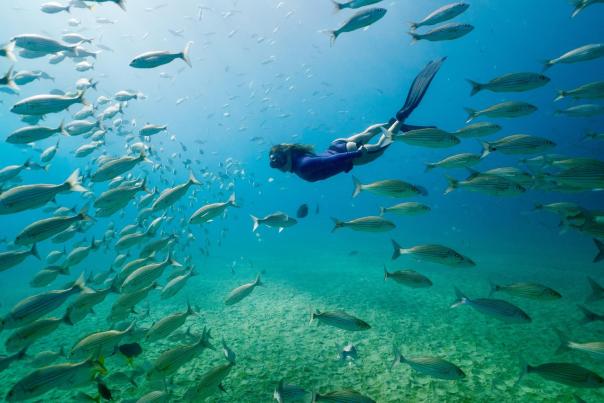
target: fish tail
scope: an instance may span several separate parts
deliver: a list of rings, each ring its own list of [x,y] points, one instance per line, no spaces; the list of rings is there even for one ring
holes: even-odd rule
[[[116,4],[124,11],[126,11],[126,0],[117,0]]]
[[[70,326],[74,326],[75,324],[71,319],[68,311],[66,311],[62,318],[62,322]],[[61,355],[64,355],[64,350],[62,354],[61,354],[61,350],[59,353]]]
[[[543,68],[542,70],[543,72],[547,70],[552,67],[555,63],[551,60],[545,60],[541,63],[543,63]]]
[[[336,218],[332,217],[331,218],[334,223],[334,226],[331,231],[332,233],[336,231],[337,229],[345,227],[344,226],[344,222],[343,222]]]
[[[533,210],[535,211],[542,210],[543,208],[543,204],[539,203],[535,203],[534,206]]]
[[[337,38],[339,34],[339,32],[338,31],[330,30],[321,30],[320,32],[325,34],[329,36],[330,38],[330,46],[333,47]]]
[[[520,372],[517,380],[513,386],[513,387],[517,387],[529,371],[530,367],[524,360],[525,359],[520,358],[519,363],[520,361]]]
[[[490,280],[489,279],[490,291],[488,295],[490,297],[495,293],[500,290],[500,288],[497,284]]]
[[[197,185],[201,185],[201,183],[194,175],[193,171],[190,171],[189,178],[189,180],[188,178],[189,183]]]
[[[596,263],[601,261],[604,260],[604,244],[603,242],[599,240],[594,238],[593,240],[598,250],[598,252],[594,258],[592,263]]]
[[[236,202],[236,197],[234,192],[229,198],[227,201],[228,204],[232,207],[239,207]]]
[[[393,239],[391,239],[391,241],[393,249],[392,260],[396,260],[397,258],[401,256],[401,246]]]
[[[416,31],[419,27],[419,23],[415,22],[409,22],[410,30],[412,31]]]
[[[85,94],[85,90],[80,90],[82,91],[79,91],[77,96],[78,102],[84,105],[90,105],[90,102],[89,102],[84,98]]]
[[[258,286],[262,286],[266,285],[261,281],[261,273],[258,273],[255,280],[255,285]]]
[[[37,258],[39,260],[41,260],[41,258],[38,251],[37,246],[38,245],[34,243],[32,246],[31,251],[30,249],[30,254]]]
[[[484,89],[484,85],[470,79],[466,79],[466,80],[472,87],[471,94],[469,95],[473,96],[475,95]]]
[[[469,123],[477,117],[477,111],[474,109],[465,107],[464,109],[468,115],[468,118],[466,119],[466,123]]]
[[[65,123],[63,119],[57,129],[57,131],[61,134],[67,136],[69,136],[65,129]],[[56,146],[58,147],[59,141],[58,139],[57,142]]]
[[[81,170],[77,169],[71,173],[65,182],[65,186],[67,186],[70,191],[75,192],[79,192],[83,193],[88,191],[86,188],[81,185],[80,180],[80,171]]]
[[[595,321],[597,318],[597,314],[596,314],[582,305],[578,305],[578,307],[582,312],[584,316],[580,323],[583,324],[589,323]]]
[[[480,157],[482,159],[489,155],[490,154],[492,150],[490,144],[487,142],[480,142],[483,149]]]
[[[391,363],[390,370],[392,370],[396,365],[401,363],[404,359],[404,358],[401,354],[398,346],[395,340],[393,340],[392,345],[393,355],[393,359]]]
[[[448,184],[448,186],[445,191],[445,195],[450,193],[452,192],[459,187],[459,181],[453,177],[447,176],[446,177]]]
[[[310,316],[309,325],[311,325],[314,319],[319,315],[320,315],[320,311],[316,309],[314,313],[311,307],[310,312]]]
[[[427,163],[425,167],[424,173],[425,171],[426,173],[431,171],[432,170],[436,167],[436,164],[432,163]]]
[[[352,196],[354,198],[358,196],[362,190],[362,183],[353,175],[352,174],[353,186],[354,186]]]
[[[84,273],[82,272],[71,288],[76,288],[82,291],[86,288],[86,281],[84,275]]]
[[[91,205],[87,204],[79,211],[78,216],[78,218],[83,221],[94,221],[94,219],[90,216],[88,215],[88,211],[90,206]]]
[[[388,273],[386,265],[383,266],[384,272],[384,281],[386,281],[389,277],[389,273]]]
[[[318,392],[314,392],[314,390],[311,394],[311,403],[316,403],[318,399],[319,397],[320,399],[320,396]]]
[[[14,81],[12,76],[13,70],[13,66],[11,66],[8,71],[3,78],[5,81],[6,79],[6,86],[16,91],[19,91],[19,87],[18,86]]]
[[[586,302],[593,302],[604,298],[604,289],[591,277],[587,277],[591,290],[591,294],[587,297]]]
[[[412,38],[411,45],[412,45],[416,44],[420,39],[421,41],[421,35],[415,32],[411,31],[408,32],[408,33]]]
[[[334,13],[336,13],[344,8],[346,8],[346,4],[340,3],[334,0],[332,0],[332,3],[334,7]]]
[[[181,57],[189,67],[192,67],[192,65],[189,54],[190,50],[190,48],[193,43],[192,41],[189,41],[186,45],[182,53],[181,52]]]
[[[560,90],[558,91],[558,95],[554,100],[555,102],[559,101],[565,98],[566,96],[566,92],[562,90]]]
[[[468,299],[462,291],[456,287],[454,287],[455,292],[456,296],[456,299],[451,306],[451,308],[455,308],[460,306],[468,302]]]
[[[560,344],[555,353],[556,354],[560,354],[562,353],[570,350],[568,344],[569,344],[569,340],[567,336],[561,331],[558,329],[553,329],[559,338]]]
[[[12,62],[16,62],[16,58],[14,53],[15,43],[16,42],[12,41],[8,43],[3,47],[3,49],[6,53],[6,57]]]
[[[258,217],[254,216],[255,215],[250,215],[250,216],[253,221],[253,225],[252,232],[254,232],[258,229],[259,225],[259,221]]]
[[[380,207],[380,216],[383,216],[386,212],[386,208],[382,207]]]

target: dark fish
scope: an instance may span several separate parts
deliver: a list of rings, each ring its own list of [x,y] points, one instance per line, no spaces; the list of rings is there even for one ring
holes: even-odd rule
[[[308,215],[309,209],[308,205],[307,204],[303,204],[298,208],[297,213],[297,217],[300,218],[304,218]]]
[[[125,344],[119,345],[118,349],[122,355],[123,354],[128,360],[130,362],[136,357],[140,355],[143,351],[141,346],[138,343],[134,342],[136,343]]]
[[[534,373],[547,380],[553,381],[571,386],[583,388],[599,388],[604,387],[604,379],[594,372],[575,364],[567,363],[547,363],[536,366],[532,366],[525,363],[521,363],[521,372],[516,384],[521,382],[525,375]]]
[[[584,316],[584,317],[581,321],[582,324],[588,323],[596,321],[604,321],[604,315],[598,314],[592,311],[581,305],[578,305],[578,307],[582,312]]]
[[[97,382],[97,387],[100,397],[101,397],[105,400],[112,401],[113,399],[111,391],[104,382],[100,381]]]

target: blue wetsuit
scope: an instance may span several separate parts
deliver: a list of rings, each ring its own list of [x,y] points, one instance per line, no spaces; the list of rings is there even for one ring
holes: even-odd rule
[[[332,143],[327,151],[320,154],[298,151],[291,151],[292,165],[290,172],[294,173],[304,180],[311,182],[322,180],[343,172],[349,172],[353,167],[353,160],[363,155],[363,151],[360,150],[351,152],[346,149],[346,140],[337,140]],[[429,63],[415,79],[410,88],[404,106],[396,113],[396,119],[391,119],[389,125],[397,121],[401,123],[399,129],[403,132],[416,129],[422,128],[422,126],[415,126],[405,125],[404,122],[419,104],[423,98],[429,86],[442,64],[446,58]]]

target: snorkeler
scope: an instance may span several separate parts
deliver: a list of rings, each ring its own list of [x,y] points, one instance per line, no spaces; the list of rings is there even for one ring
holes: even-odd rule
[[[343,172],[348,172],[356,165],[362,165],[373,161],[381,156],[392,142],[391,138],[388,134],[400,131],[404,132],[424,127],[403,124],[405,121],[420,103],[439,69],[446,58],[431,62],[422,70],[412,83],[404,105],[390,122],[370,126],[365,131],[347,138],[340,138],[333,141],[330,146],[324,153],[316,154],[313,146],[300,144],[279,144],[272,147],[269,152],[270,166],[285,172],[292,172],[307,181],[312,182],[323,180]],[[382,133],[377,143],[369,144],[372,138]],[[387,126],[388,130],[384,130]]]

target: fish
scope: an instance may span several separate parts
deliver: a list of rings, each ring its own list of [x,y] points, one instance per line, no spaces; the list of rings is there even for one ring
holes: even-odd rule
[[[536,283],[531,283],[523,282],[521,283],[516,283],[505,285],[498,285],[494,283],[491,283],[491,291],[488,297],[497,292],[503,292],[510,295],[537,300],[556,300],[562,298],[561,294],[555,290],[549,287]]]
[[[184,51],[172,53],[169,51],[152,51],[141,54],[137,56],[130,62],[130,66],[134,68],[148,69],[158,67],[169,63],[176,59],[182,59],[190,68],[192,65],[189,56],[190,47],[194,43],[191,41],[186,44]]]
[[[341,310],[329,311],[321,312],[318,310],[311,312],[310,319],[310,324],[315,319],[320,323],[324,324],[344,330],[351,331],[363,331],[371,329],[371,326],[366,322]]]
[[[147,287],[160,277],[168,266],[174,266],[178,267],[183,266],[172,257],[172,252],[170,251],[163,262],[155,263],[151,263],[137,269],[128,276],[124,281],[121,288],[121,293],[130,293]]]
[[[115,351],[117,347],[121,342],[122,338],[134,331],[134,322],[132,322],[125,330],[110,330],[98,332],[94,332],[80,339],[72,348],[69,354],[70,358],[89,357],[100,357],[110,355]]]
[[[65,313],[65,320],[69,325],[74,325],[84,319],[89,313],[94,312],[93,310],[95,306],[103,302],[110,293],[118,293],[119,289],[119,282],[117,276],[112,282],[110,286],[101,290],[94,290],[90,288],[87,288],[76,297],[74,301],[69,304]]]
[[[282,232],[284,228],[287,228],[296,225],[298,221],[282,212],[276,212],[266,216],[262,218],[259,218],[253,215],[249,215],[252,218],[253,224],[252,232],[254,232],[258,229],[261,224],[271,227],[279,229],[279,232]]]
[[[293,384],[286,384],[284,379],[281,379],[277,385],[273,393],[273,399],[280,403],[287,403],[287,402],[300,400],[306,398],[309,393],[308,391],[301,387]]]
[[[580,322],[580,323],[585,324],[597,321],[604,321],[604,315],[603,315],[596,313],[581,305],[578,305],[578,307],[581,311],[583,315],[583,317]]]
[[[22,327],[35,321],[57,309],[68,299],[73,295],[77,294],[85,289],[85,282],[83,274],[69,287],[61,290],[54,290],[48,291],[25,298],[15,305],[7,315],[0,320],[0,329],[10,329]]]
[[[495,151],[510,155],[521,154],[532,154],[545,152],[555,147],[557,143],[545,138],[536,136],[521,134],[516,134],[514,135],[510,135],[493,142],[481,142],[483,149],[481,157],[482,158]]]
[[[79,44],[65,44],[48,37],[36,34],[24,34],[20,35],[17,35],[11,38],[11,41],[18,47],[28,51],[39,53],[43,55],[52,54],[65,51],[78,55],[78,48]]]
[[[482,84],[472,80],[468,79],[468,83],[472,86],[471,97],[482,91],[486,90],[498,93],[513,92],[524,92],[536,89],[546,85],[552,80],[543,74],[527,72],[521,73],[511,73],[493,79],[487,83]]]
[[[15,91],[19,91],[18,83],[15,81],[15,77],[13,75],[13,67],[10,67],[8,71],[4,76],[0,77],[0,86],[5,86]]]
[[[380,216],[388,213],[392,214],[401,215],[413,215],[424,214],[432,210],[430,207],[424,204],[416,202],[403,202],[390,207],[380,207]]]
[[[454,40],[465,36],[474,30],[474,26],[469,24],[453,23],[447,23],[437,27],[423,34],[420,34],[414,31],[407,32],[412,38],[412,44],[413,44],[421,40],[426,40],[434,42]]]
[[[568,97],[578,100],[581,99],[586,99],[590,100],[599,99],[604,99],[604,81],[599,81],[595,82],[589,83],[570,90],[559,90],[558,95],[555,99],[555,101],[559,101]]]
[[[85,0],[86,2],[101,3],[114,3],[124,11],[126,11],[126,0]]]
[[[593,264],[601,261],[604,260],[604,242],[601,241],[595,238],[593,240],[595,245],[597,249],[597,253],[593,260]]]
[[[63,345],[58,351],[54,351],[48,350],[40,352],[33,356],[30,361],[30,365],[36,368],[39,368],[48,366],[54,362],[61,357],[65,358],[66,356]]]
[[[79,44],[87,43],[91,43],[95,39],[91,37],[89,38],[85,37],[78,33],[73,32],[69,32],[64,34],[63,34],[61,38],[64,42],[74,44],[81,43]]]
[[[141,151],[138,156],[123,156],[123,157],[110,160],[100,166],[98,170],[91,175],[91,182],[103,182],[111,180],[129,171],[142,161],[149,162],[144,151]]]
[[[596,280],[591,277],[588,276],[587,279],[590,286],[591,292],[589,296],[587,297],[586,302],[588,303],[592,303],[604,299],[604,287],[597,282]]]
[[[251,294],[255,287],[265,285],[261,281],[260,272],[254,281],[244,284],[234,289],[229,293],[225,299],[225,305],[233,305],[239,302]]]
[[[471,259],[446,246],[435,244],[429,244],[419,245],[409,248],[402,248],[396,241],[391,240],[393,248],[392,260],[395,260],[402,255],[410,255],[418,260],[435,263],[452,267],[466,268],[473,267],[477,264]]]
[[[424,128],[409,131],[405,133],[397,134],[392,136],[393,141],[400,141],[410,145],[433,148],[448,148],[459,144],[460,140],[455,135],[436,128]]]
[[[387,10],[383,8],[372,8],[359,11],[342,24],[338,29],[323,31],[330,36],[330,41],[332,47],[338,37],[338,36],[344,33],[350,32],[367,27],[382,19],[387,14]]]
[[[604,106],[595,104],[583,104],[574,106],[564,109],[556,110],[554,114],[558,116],[576,117],[580,118],[587,117],[592,117],[604,114]]]
[[[133,343],[122,344],[118,346],[118,350],[128,361],[132,366],[133,359],[137,357],[142,354],[143,350],[139,343],[135,342]]]
[[[145,334],[145,341],[150,342],[154,342],[166,338],[171,334],[184,325],[187,319],[191,316],[199,316],[198,312],[194,311],[190,303],[187,303],[187,307],[186,311],[174,313],[166,316],[152,325]]]
[[[59,13],[64,11],[68,13],[70,12],[71,6],[70,4],[64,5],[60,3],[56,2],[48,2],[43,4],[42,4],[40,8],[42,12],[49,14],[54,14]]]
[[[393,230],[396,226],[394,223],[379,216],[369,216],[365,217],[359,218],[344,222],[339,220],[336,218],[332,218],[334,225],[332,232],[334,232],[340,228],[349,228],[355,231],[366,232],[385,232]]]
[[[67,323],[64,317],[60,318],[50,318],[40,319],[16,329],[5,341],[5,347],[8,352],[15,352],[27,348],[40,339],[56,331],[61,324]]]
[[[469,305],[477,311],[483,314],[497,319],[506,323],[519,324],[523,324],[530,323],[532,320],[528,314],[518,307],[504,300],[485,298],[470,299],[463,294],[456,286],[455,288],[456,300],[451,306],[452,309],[464,305]]]
[[[413,270],[400,270],[392,272],[388,272],[386,266],[384,266],[384,281],[391,279],[400,284],[407,286],[411,288],[424,288],[431,287],[433,284],[431,280],[425,276]]]
[[[309,209],[308,204],[305,203],[305,204],[300,205],[300,206],[297,211],[296,216],[298,218],[304,218],[308,215]]]
[[[399,198],[417,196],[427,196],[427,190],[420,186],[415,185],[399,180],[383,180],[367,184],[363,184],[354,176],[352,176],[354,188],[352,196],[353,198],[359,195],[362,191],[366,191],[380,195],[385,196]]]
[[[70,216],[57,216],[37,221],[29,225],[20,232],[15,239],[15,244],[24,246],[34,244],[50,238],[65,230],[75,223],[85,221],[92,221],[92,218],[88,214],[88,205],[85,205],[76,215]]]
[[[187,192],[190,187],[194,185],[198,186],[202,184],[194,175],[191,171],[188,180],[184,183],[171,188],[166,189],[160,193],[159,197],[154,201],[151,208],[155,211],[164,210],[171,206],[183,197]]]
[[[334,0],[332,0],[332,2],[335,8],[335,11],[339,11],[345,9],[357,9],[363,7],[381,2],[383,0],[351,0],[347,2],[344,3],[340,3]]]
[[[140,191],[148,192],[146,185],[146,177],[141,182],[130,186],[120,186],[116,188],[107,190],[99,195],[94,202],[94,207],[99,208],[111,208],[118,206],[121,208],[126,206],[135,196]]]
[[[343,403],[376,403],[376,401],[354,390],[350,389],[343,389],[334,391],[323,394],[319,394],[318,392],[312,392],[312,403],[324,401],[324,402]]]
[[[506,102],[500,103],[479,111],[469,108],[465,108],[468,116],[466,123],[468,123],[481,116],[485,116],[493,118],[515,118],[529,115],[535,112],[538,108],[531,104],[525,102],[510,101]]]
[[[470,6],[468,3],[462,2],[456,2],[441,7],[432,12],[422,20],[418,22],[411,22],[410,26],[413,31],[421,27],[435,25],[444,22],[448,21],[460,15],[466,11]]]
[[[171,398],[170,392],[165,390],[158,390],[147,393],[137,400],[136,399],[136,403],[169,403]]]
[[[502,128],[500,125],[488,122],[478,122],[469,125],[463,128],[459,129],[453,133],[455,136],[463,138],[488,136],[499,132]]]
[[[467,180],[461,181],[451,177],[447,176],[448,187],[445,191],[445,195],[450,193],[456,189],[460,188],[474,192],[484,193],[489,195],[498,196],[514,196],[526,192],[526,189],[515,181],[499,175],[483,174],[472,174]]]
[[[544,379],[559,383],[565,384],[570,386],[582,388],[597,388],[604,387],[604,379],[596,373],[590,370],[576,364],[566,363],[557,363],[557,362],[541,364],[536,366],[533,366],[521,361],[521,371],[517,381],[516,385],[520,383],[527,374],[534,374],[538,375]]]
[[[590,44],[571,50],[557,58],[548,60],[544,62],[544,70],[546,70],[557,64],[569,64],[588,61],[600,58],[604,56],[604,43],[597,43],[595,44]]]
[[[6,141],[7,143],[16,144],[27,144],[40,141],[48,138],[56,134],[66,134],[63,123],[61,123],[57,128],[53,128],[41,126],[27,126],[16,130],[7,136]]]
[[[33,256],[40,260],[40,257],[35,243],[29,250],[16,251],[16,250],[0,252],[0,272],[5,271],[19,264],[25,260],[28,256]]]
[[[436,168],[443,168],[447,169],[456,168],[464,168],[471,167],[479,163],[481,159],[481,155],[477,154],[469,153],[462,153],[447,157],[439,161],[434,163],[430,163],[426,164],[426,172]]]
[[[10,110],[13,113],[21,115],[44,115],[52,113],[58,113],[68,108],[72,105],[78,103],[86,104],[83,91],[80,91],[73,96],[46,94],[31,96],[16,103]]]
[[[227,359],[227,363],[216,366],[201,375],[194,386],[188,389],[184,396],[185,401],[201,401],[219,391],[225,391],[222,381],[228,376],[235,363],[235,354],[228,348],[223,340],[222,342],[225,350],[229,353],[225,354]]]
[[[459,380],[465,378],[466,376],[462,369],[456,365],[442,358],[433,356],[419,356],[407,357],[402,355],[399,350],[398,346],[394,343],[393,348],[394,358],[391,365],[391,369],[396,365],[402,363],[409,365],[413,370],[436,379],[451,380]]]
[[[25,169],[31,168],[33,165],[29,159],[20,165],[10,165],[0,169],[0,183],[10,181],[17,177],[21,172]]]
[[[160,296],[161,300],[170,298],[174,296],[186,285],[188,280],[192,277],[198,274],[192,266],[188,271],[183,274],[177,275],[169,280],[167,284],[163,288],[161,292]]]
[[[142,137],[149,137],[159,133],[163,131],[167,130],[167,125],[160,125],[146,124],[144,127],[139,130],[139,135]]]
[[[0,355],[0,373],[1,373],[7,369],[15,362],[17,362],[25,359],[26,357],[26,348],[25,348],[20,351],[12,355],[8,356],[4,355]]]
[[[63,363],[40,368],[33,371],[20,380],[11,388],[6,397],[6,400],[11,402],[32,399],[42,395],[51,390],[56,389],[63,389],[68,390],[89,384],[99,374],[108,373],[102,361],[90,358],[84,361],[76,363]]]
[[[570,341],[567,335],[562,332],[558,329],[554,329],[559,339],[560,345],[554,354],[560,354],[569,351],[579,351],[584,352],[590,355],[595,358],[600,358],[604,357],[604,341],[598,341],[581,343]]]
[[[205,205],[200,208],[193,213],[189,220],[189,224],[202,224],[208,222],[212,220],[216,217],[221,215],[225,212],[228,207],[238,207],[236,203],[235,194],[232,194],[226,202],[213,203]]]

